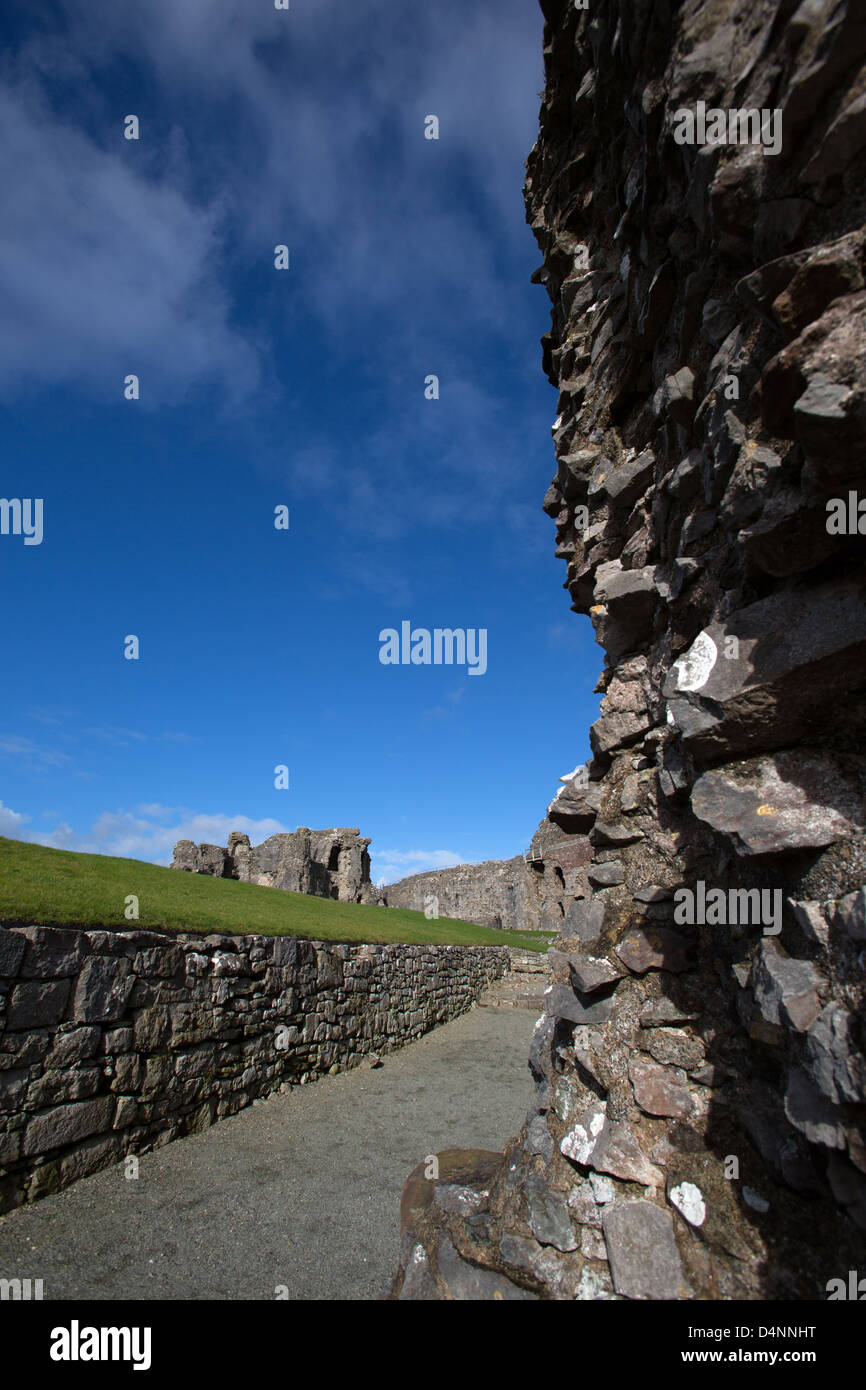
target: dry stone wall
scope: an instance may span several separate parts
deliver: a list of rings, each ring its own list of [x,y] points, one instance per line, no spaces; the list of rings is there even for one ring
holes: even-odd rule
[[[553,953],[554,981],[529,1054],[537,1101],[505,1156],[443,1159],[438,1185],[414,1173],[403,1200],[404,1245],[395,1298],[826,1298],[829,1282],[866,1263],[866,806],[866,584],[863,565],[866,540],[866,10],[853,0],[686,0],[678,6],[635,0],[543,0],[546,80],[539,140],[527,163],[526,211],[545,258],[536,276],[554,305],[542,365],[560,394],[553,434],[558,470],[546,497],[574,610],[589,615],[605,655],[590,763],[573,774],[551,805],[538,840],[573,839],[582,882],[562,893],[562,935]]]
[[[0,928],[0,1212],[59,1189],[79,1177],[181,1135],[199,1130],[283,1086],[301,1083],[329,1070],[358,1066],[373,1053],[384,1053],[467,1011],[487,984],[508,971],[508,949],[483,947],[342,944],[270,936],[204,936],[143,931],[84,931],[37,926]]]

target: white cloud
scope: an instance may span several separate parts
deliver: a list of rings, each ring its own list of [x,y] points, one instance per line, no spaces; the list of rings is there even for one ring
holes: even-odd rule
[[[32,381],[99,384],[104,395],[122,402],[124,377],[131,372],[141,377],[141,403],[181,398],[190,384],[219,379],[235,399],[255,387],[259,373],[253,349],[228,325],[229,305],[218,279],[224,213],[217,202],[200,208],[164,178],[158,183],[135,165],[136,144],[120,139],[117,153],[99,148],[87,135],[56,119],[33,91],[7,84],[0,86],[0,183],[16,190],[0,223],[0,287],[5,307],[0,323],[0,381],[7,390]]]
[[[418,873],[452,867],[465,862],[460,856],[449,850],[422,850],[394,851],[385,850],[371,855],[371,877],[374,882],[384,881],[390,883]]]
[[[153,804],[138,807],[138,814],[126,811],[106,812],[99,816],[89,831],[82,833],[63,822],[49,831],[18,831],[14,837],[65,850],[137,859],[163,864],[170,864],[174,845],[180,839],[225,845],[232,829],[248,834],[252,843],[257,844],[274,834],[285,832],[290,828],[271,818],[255,819],[241,815],[211,814]],[[156,822],[170,814],[180,817],[168,826]]]
[[[29,816],[15,812],[0,801],[0,835],[14,839],[23,839],[22,830],[26,822],[30,820]]]
[[[327,0],[289,15],[245,0],[150,0],[143,6],[107,0],[61,0],[65,24],[39,27],[6,60],[0,94],[0,178],[15,191],[0,228],[0,284],[5,300],[0,333],[0,383],[68,381],[114,391],[119,367],[142,376],[142,401],[181,397],[190,385],[216,378],[240,399],[257,385],[269,346],[234,326],[226,275],[236,259],[244,273],[283,239],[293,256],[292,291],[309,311],[345,337],[358,310],[403,309],[410,294],[419,325],[429,321],[424,307],[448,302],[502,334],[514,327],[499,256],[532,244],[521,203],[522,166],[537,131],[541,14],[514,0],[474,15],[461,0],[406,11]],[[110,97],[117,66],[140,68],[153,90],[138,143],[121,138],[122,108]],[[424,141],[422,120],[431,111],[443,121],[440,141]]]
[[[25,827],[30,817],[13,811],[0,803],[0,835],[70,851],[144,860],[164,865],[170,864],[175,843],[182,839],[225,846],[231,831],[236,830],[247,834],[254,846],[276,833],[291,833],[291,828],[272,818],[255,819],[242,815],[211,814],[153,803],[139,805],[135,811],[103,812],[87,832],[79,832],[63,821],[48,830],[32,830]],[[372,882],[392,882],[419,873],[456,866],[467,861],[453,851],[411,849],[406,851],[386,850],[372,854]],[[174,817],[171,825],[159,824],[168,817]]]

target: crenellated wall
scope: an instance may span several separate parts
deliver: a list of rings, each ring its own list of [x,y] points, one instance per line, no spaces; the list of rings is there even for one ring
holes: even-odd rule
[[[443,1164],[439,1186],[475,1192],[458,1203],[414,1173],[404,1200],[404,1247],[395,1298],[826,1298],[827,1283],[866,1261],[866,753],[866,207],[866,11],[851,0],[686,0],[680,7],[635,0],[543,0],[546,80],[538,141],[527,163],[526,212],[545,259],[535,277],[552,299],[552,328],[543,341],[543,367],[559,393],[553,438],[558,470],[545,498],[574,611],[589,615],[604,654],[601,715],[590,731],[593,756],[553,801],[539,839],[572,841],[580,884],[565,886],[552,987],[529,1054],[537,1101],[503,1158]]]

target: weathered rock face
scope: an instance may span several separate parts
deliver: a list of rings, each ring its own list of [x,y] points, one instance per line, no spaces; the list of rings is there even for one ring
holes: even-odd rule
[[[204,844],[197,846],[191,841],[179,841],[174,847],[173,868],[351,902],[374,901],[374,895],[370,879],[369,839],[361,837],[357,828],[341,828],[317,831],[301,827],[295,832],[274,835],[257,847],[251,847],[248,836],[236,831],[230,834],[227,848]]]
[[[427,915],[456,918],[497,929],[531,931],[535,929],[560,931],[568,910],[575,900],[591,897],[591,864],[593,852],[589,837],[578,833],[564,834],[562,826],[592,825],[593,816],[587,814],[570,778],[563,778],[564,785],[550,816],[540,823],[527,854],[503,861],[488,861],[414,875],[377,891],[384,905],[425,911]],[[586,790],[591,799],[594,787]]]
[[[428,1201],[415,1174],[404,1207],[404,1253],[394,1297],[691,1298],[825,1298],[827,1282],[866,1259],[866,941],[864,816],[866,699],[866,518],[859,512],[866,447],[866,230],[862,226],[866,144],[863,106],[866,12],[851,0],[688,0],[678,8],[635,0],[594,0],[586,11],[565,0],[544,0],[546,84],[539,140],[527,163],[526,208],[545,260],[537,276],[554,303],[542,364],[561,394],[553,432],[558,468],[546,498],[575,611],[589,614],[606,655],[591,764],[573,774],[549,809],[546,831],[592,852],[562,897],[564,919],[551,990],[529,1054],[537,1102],[501,1160],[451,1161],[463,1206],[438,1219],[439,1188]],[[756,112],[761,132],[782,131],[776,153],[758,143],[678,143],[674,131],[701,110]],[[476,1284],[454,1269],[471,1261]]]
[[[385,887],[383,896],[387,906],[424,911],[430,916],[456,918],[494,928],[527,930],[538,925],[541,909],[535,876],[521,855],[506,861],[492,861],[417,874]]]

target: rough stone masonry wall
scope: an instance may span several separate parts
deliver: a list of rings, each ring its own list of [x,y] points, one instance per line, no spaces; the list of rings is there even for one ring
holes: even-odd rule
[[[335,828],[319,831],[300,826],[294,833],[283,832],[270,837],[259,846],[252,847],[248,836],[240,832],[230,832],[227,848],[205,843],[197,846],[193,841],[181,840],[175,846],[171,868],[350,902],[373,902],[377,898],[370,882],[369,838],[361,837],[357,828]]]
[[[368,1053],[388,1051],[467,1011],[486,984],[507,972],[507,948],[343,944],[263,936],[215,936],[0,926],[0,1212],[37,1198],[124,1157],[200,1129],[284,1085],[302,1082],[330,1069],[357,1066]]]
[[[520,855],[505,861],[492,861],[417,874],[385,887],[384,896],[387,906],[434,912],[439,916],[460,919],[481,925],[510,930],[530,930],[538,925],[540,908],[532,873]]]
[[[565,909],[552,987],[530,1051],[537,1101],[503,1159],[444,1160],[438,1187],[414,1173],[403,1200],[404,1248],[395,1298],[827,1298],[827,1282],[866,1262],[864,729],[866,725],[865,519],[857,525],[866,488],[866,8],[852,0],[654,0],[542,0],[546,78],[539,139],[527,165],[526,208],[545,260],[537,276],[554,304],[543,366],[560,393],[553,437],[559,468],[544,505],[554,519],[574,609],[590,615],[605,655],[601,717],[591,730],[593,760],[549,808],[553,826],[592,846],[586,883]],[[678,144],[673,137],[676,110],[710,107],[782,111],[782,146]],[[674,893],[778,889],[783,909],[779,924],[717,912],[690,924],[674,917]],[[837,498],[852,519],[842,533],[828,523]]]

